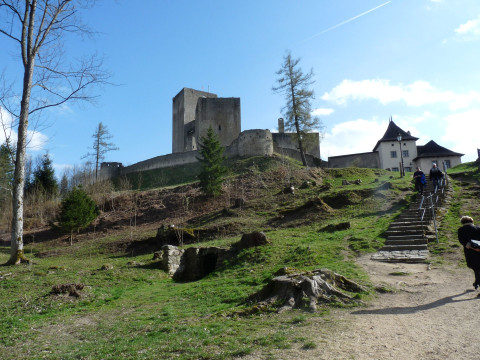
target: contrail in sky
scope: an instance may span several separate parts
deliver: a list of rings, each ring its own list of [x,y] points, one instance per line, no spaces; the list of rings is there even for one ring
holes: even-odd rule
[[[335,29],[344,25],[371,12],[372,12],[392,2],[392,0],[390,0],[378,6],[373,8],[353,17],[348,19],[333,26],[324,30],[319,33],[312,36],[308,38],[303,41],[304,42],[308,41],[316,37]]]

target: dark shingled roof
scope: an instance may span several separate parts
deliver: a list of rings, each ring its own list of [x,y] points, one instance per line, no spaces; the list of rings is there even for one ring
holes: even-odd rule
[[[397,137],[399,133],[400,133],[402,137],[402,141],[407,140],[414,140],[414,141],[418,140],[418,138],[411,136],[411,135],[400,128],[390,119],[390,121],[387,129],[383,137],[378,141],[373,150],[374,151],[376,151],[380,143],[388,141],[389,142],[393,141],[397,141]]]
[[[465,154],[458,153],[450,150],[439,145],[432,140],[426,144],[422,146],[417,146],[417,157],[413,161],[417,160],[419,158],[434,157],[443,156],[441,157],[448,156],[462,156]]]

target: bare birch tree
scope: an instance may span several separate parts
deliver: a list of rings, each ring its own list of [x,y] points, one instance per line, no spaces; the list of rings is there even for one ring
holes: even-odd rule
[[[287,103],[283,109],[286,117],[286,121],[285,125],[288,130],[293,130],[296,134],[299,149],[303,165],[307,166],[304,147],[305,134],[316,128],[320,123],[320,118],[311,116],[311,101],[314,97],[313,90],[308,88],[314,83],[312,70],[308,73],[304,74],[299,66],[300,58],[294,60],[289,52],[285,55],[282,67],[275,73],[280,76],[277,80],[277,86],[272,87],[272,91],[284,94]]]
[[[63,43],[70,34],[92,34],[79,20],[79,11],[91,5],[94,1],[84,0],[0,0],[0,34],[14,42],[18,51],[14,56],[20,60],[23,77],[21,84],[7,81],[4,72],[0,97],[0,106],[11,114],[15,121],[17,133],[16,153],[12,202],[12,212],[11,256],[6,264],[17,264],[28,261],[23,253],[23,211],[27,134],[30,118],[45,109],[61,105],[72,100],[91,100],[95,97],[87,91],[92,85],[105,83],[109,76],[101,68],[101,59],[92,56],[75,64],[69,63],[63,56]]]

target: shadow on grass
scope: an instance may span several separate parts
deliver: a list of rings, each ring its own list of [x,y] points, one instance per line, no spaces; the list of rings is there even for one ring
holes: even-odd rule
[[[156,251],[160,250],[161,244],[156,237],[152,237],[141,240],[139,240],[117,243],[114,248],[109,250],[115,253],[122,253],[117,255],[112,255],[111,258],[119,258],[134,257],[142,255],[152,254]]]

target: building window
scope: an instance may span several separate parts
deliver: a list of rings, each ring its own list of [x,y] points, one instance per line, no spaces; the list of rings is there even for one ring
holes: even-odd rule
[[[397,172],[399,172],[399,168],[397,167],[392,167],[392,171]]]
[[[397,152],[395,151],[391,151],[391,158],[397,158]]]
[[[219,131],[221,131],[221,125],[219,125],[218,128]]]
[[[447,169],[451,168],[451,164],[450,160],[444,160],[445,169]]]
[[[410,167],[404,167],[405,172],[412,172],[412,168]]]
[[[409,151],[407,150],[403,150],[403,152],[402,153],[404,158],[409,157]]]

